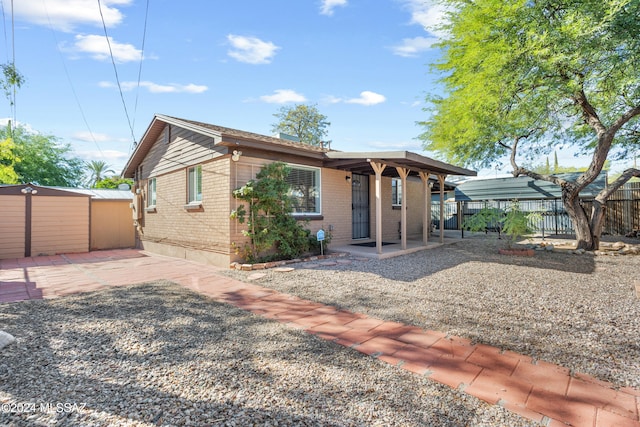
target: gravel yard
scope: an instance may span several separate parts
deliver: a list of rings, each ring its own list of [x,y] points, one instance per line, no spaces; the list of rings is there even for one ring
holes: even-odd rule
[[[354,261],[350,264],[309,269],[299,263],[295,271],[288,273],[267,272],[267,276],[256,281],[260,285],[304,298],[382,319],[401,322],[468,338],[476,342],[514,351],[569,368],[621,386],[640,388],[640,298],[636,297],[634,284],[640,282],[640,256],[598,256],[551,252],[537,252],[532,258],[500,255],[496,251],[504,242],[479,235],[465,239],[461,242],[386,260]],[[251,272],[229,271],[228,275],[245,280]]]
[[[156,282],[54,299],[0,304],[0,329],[13,334],[18,340],[0,351],[0,425],[19,426],[79,425],[88,426],[256,425],[399,426],[523,426],[538,425],[466,394],[307,333],[215,301],[168,282]],[[599,256],[538,252],[531,258],[498,255],[496,240],[473,237],[454,244],[382,261],[345,259],[348,263],[314,267],[300,262],[292,272],[261,271],[266,275],[254,281],[262,286],[386,320],[394,320],[463,337],[546,360],[618,385],[640,388],[640,299],[634,294],[640,265],[640,256]],[[221,273],[246,281],[254,272],[226,270]]]
[[[19,426],[153,426],[191,425],[264,426],[525,426],[533,424],[497,406],[489,405],[463,393],[293,328],[208,299],[171,283],[162,282],[107,290],[50,300],[32,301],[0,305],[0,328],[16,336],[18,341],[0,350],[0,425]]]

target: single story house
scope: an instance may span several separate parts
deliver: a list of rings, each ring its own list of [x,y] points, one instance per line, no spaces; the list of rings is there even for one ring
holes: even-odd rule
[[[230,218],[230,213],[241,203],[232,197],[232,192],[254,178],[264,164],[276,161],[286,162],[291,169],[290,179],[295,207],[295,217],[309,221],[309,228],[314,233],[321,229],[332,233],[332,244],[344,245],[367,240],[375,240],[378,253],[382,253],[382,239],[400,239],[404,250],[407,238],[419,238],[426,243],[429,233],[431,196],[432,190],[444,195],[446,175],[475,176],[475,172],[407,151],[379,152],[343,152],[296,142],[289,139],[267,136],[164,115],[155,115],[123,170],[122,176],[134,179],[134,217],[137,230],[137,246],[153,252],[196,260],[222,266],[239,260],[233,249],[233,243],[242,243],[247,238],[242,234],[243,225]]]

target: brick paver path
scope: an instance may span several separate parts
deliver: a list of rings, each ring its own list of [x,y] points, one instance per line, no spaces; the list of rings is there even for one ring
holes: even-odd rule
[[[184,260],[154,255],[136,250],[114,250],[88,253],[6,260],[0,260],[0,303],[54,297],[124,285],[166,279],[220,301],[287,324],[371,356],[398,367],[447,385],[551,427],[568,425],[596,427],[625,426],[640,427],[640,391],[632,388],[616,389],[613,385],[582,374],[570,374],[567,368],[541,361],[534,361],[530,357],[481,344],[473,344],[466,339],[399,323],[380,320],[291,296],[253,284],[244,283],[219,274],[217,268]]]

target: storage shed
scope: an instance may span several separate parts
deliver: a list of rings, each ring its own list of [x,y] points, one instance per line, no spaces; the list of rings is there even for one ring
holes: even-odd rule
[[[133,194],[129,191],[89,189],[80,189],[43,187],[31,184],[0,186],[0,259],[69,253],[87,252],[91,250],[126,248],[135,247],[135,234],[130,205]]]
[[[91,196],[67,191],[37,186],[30,184],[0,186],[0,218],[0,258],[14,258],[45,255],[52,255],[60,253],[87,252],[89,248],[89,228],[90,200]]]

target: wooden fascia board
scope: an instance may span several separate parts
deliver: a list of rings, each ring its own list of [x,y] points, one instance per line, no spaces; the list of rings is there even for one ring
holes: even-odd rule
[[[316,159],[321,160],[324,158],[324,152],[314,152],[306,150],[303,148],[299,149],[295,147],[287,146],[280,146],[280,145],[262,141],[255,141],[233,137],[229,137],[223,136],[222,141],[216,144],[216,145],[239,149],[241,151],[244,146],[252,149],[272,152],[283,153]]]

